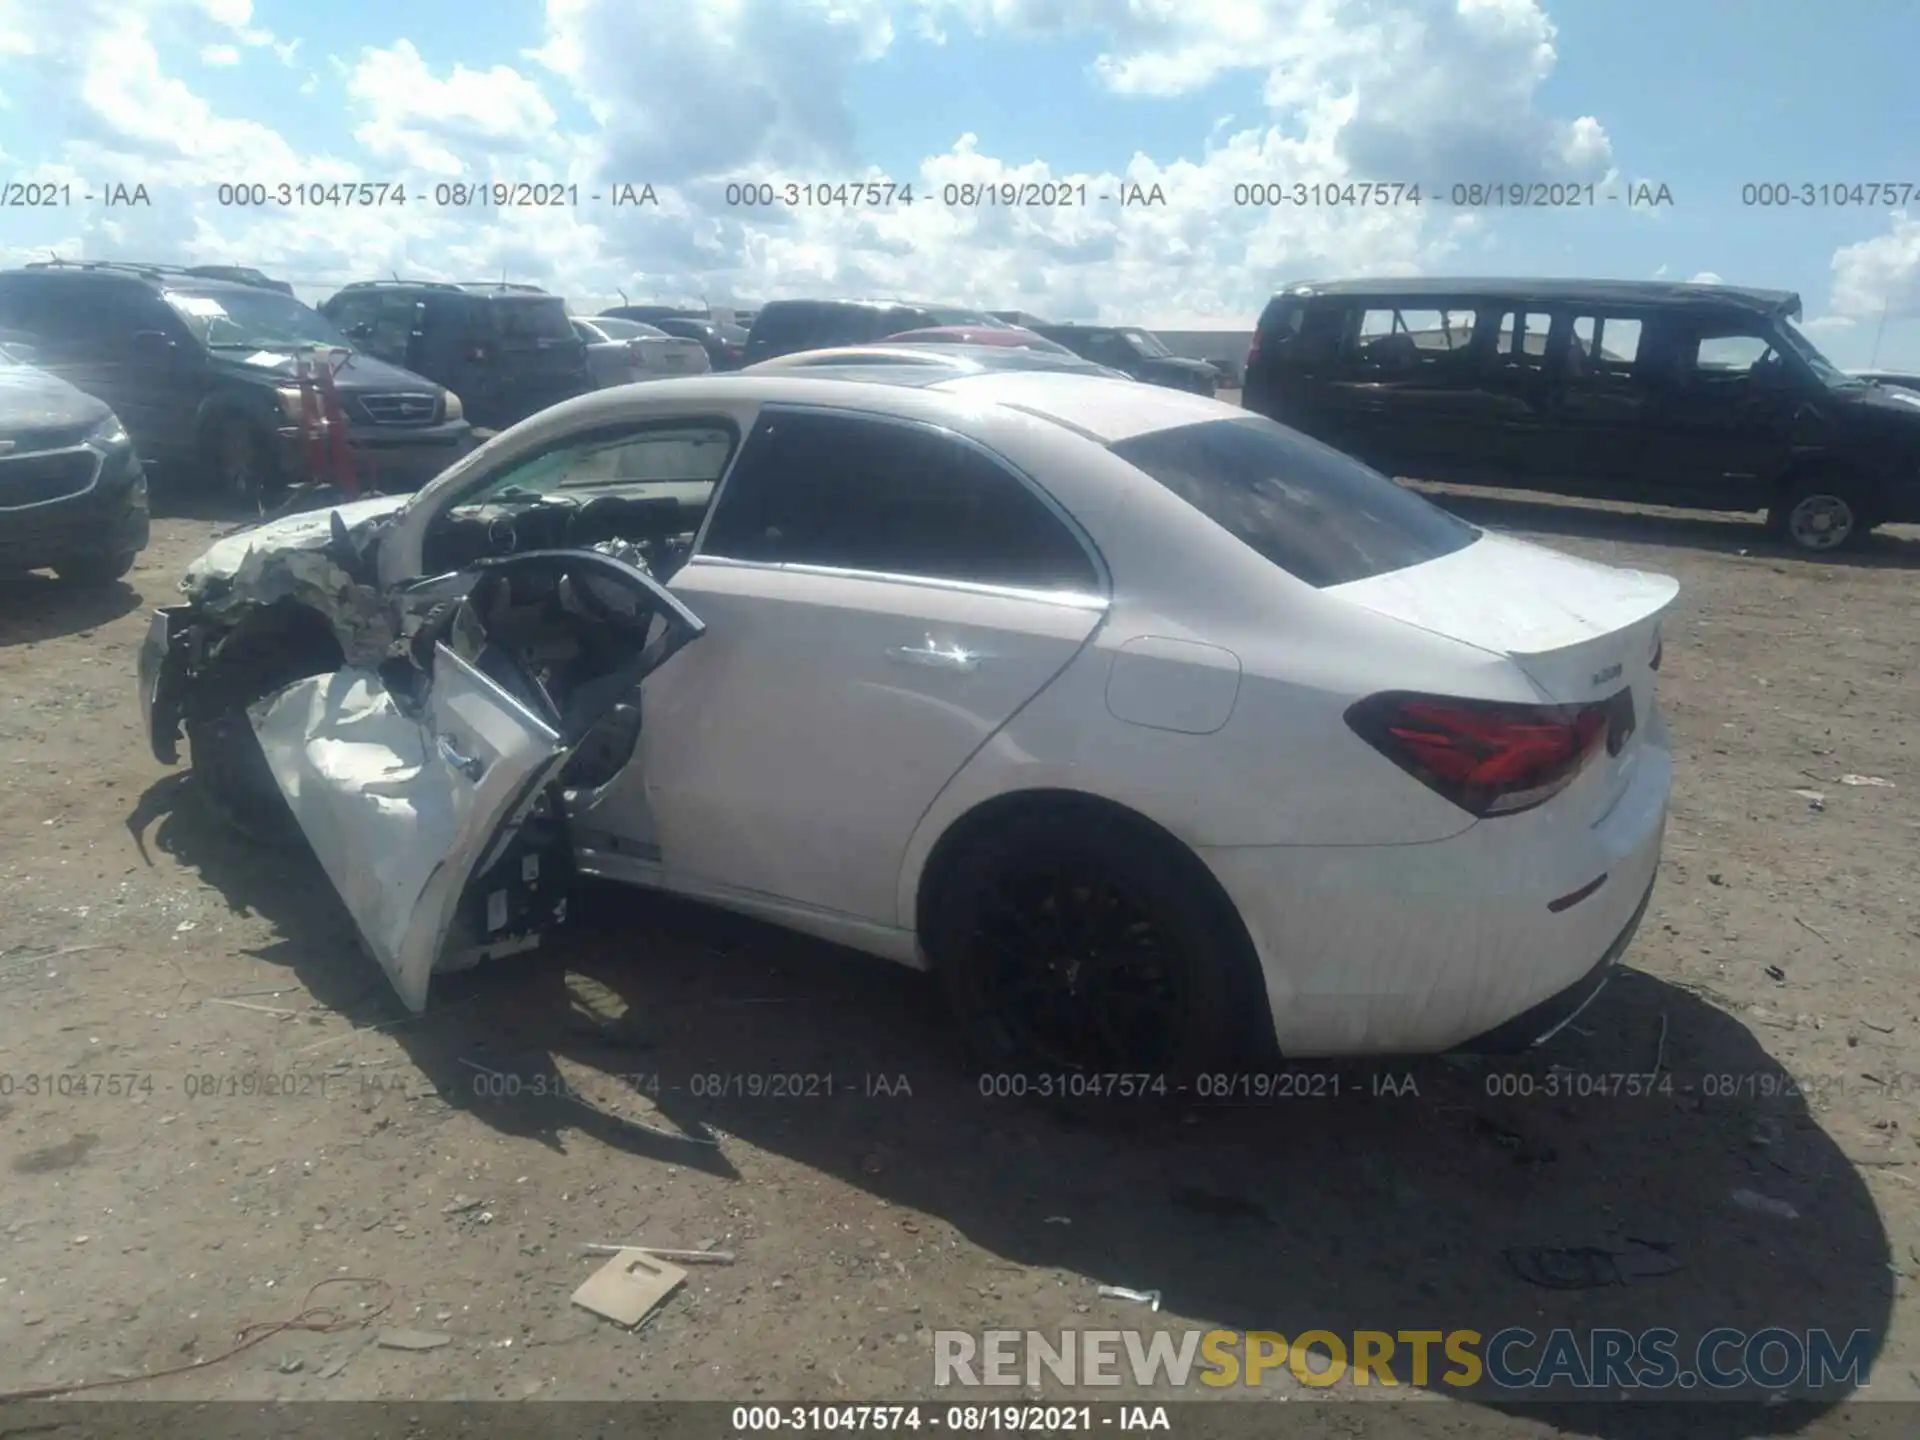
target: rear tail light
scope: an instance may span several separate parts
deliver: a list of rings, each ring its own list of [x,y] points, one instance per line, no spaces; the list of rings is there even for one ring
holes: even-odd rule
[[[1393,692],[1369,696],[1350,707],[1345,718],[1354,732],[1409,774],[1452,803],[1480,818],[1516,813],[1539,806],[1569,786],[1593,756],[1607,745],[1623,700],[1626,714],[1631,716],[1631,697],[1624,691],[1612,701],[1576,706],[1537,706]]]
[[[1250,370],[1260,356],[1262,344],[1262,335],[1257,329],[1246,354],[1243,369]]]

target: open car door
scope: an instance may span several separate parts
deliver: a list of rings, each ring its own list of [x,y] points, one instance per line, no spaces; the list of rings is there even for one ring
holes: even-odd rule
[[[599,784],[630,760],[639,735],[638,689],[644,678],[704,632],[704,624],[651,576],[599,550],[555,550],[500,557],[413,586],[397,598],[404,615],[426,613],[412,629],[409,652],[372,669],[352,667],[297,682],[252,706],[250,721],[278,786],[369,949],[412,1012],[424,1010],[431,975],[531,947],[564,916],[574,870],[559,789],[570,761],[589,737]]]

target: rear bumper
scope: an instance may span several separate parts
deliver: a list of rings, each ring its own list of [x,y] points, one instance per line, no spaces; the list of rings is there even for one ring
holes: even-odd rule
[[[1644,913],[1663,845],[1673,762],[1657,711],[1647,722],[1624,788],[1598,820],[1552,809],[1475,823],[1446,841],[1388,846],[1250,847],[1199,851],[1236,906],[1261,958],[1278,1047],[1291,1058],[1439,1053],[1466,1045],[1535,1044],[1592,996],[1629,946]],[[1593,885],[1575,904],[1563,900]]]
[[[130,448],[106,455],[93,484],[84,492],[65,498],[18,508],[0,508],[0,570],[35,569],[82,556],[123,554],[145,550],[150,538],[150,514],[146,474]]]

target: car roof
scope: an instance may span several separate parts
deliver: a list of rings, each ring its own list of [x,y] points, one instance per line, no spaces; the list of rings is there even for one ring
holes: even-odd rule
[[[949,366],[880,364],[831,369],[781,370],[770,364],[739,371],[649,381],[642,388],[648,399],[684,401],[687,405],[723,404],[745,396],[763,403],[809,404],[867,413],[911,417],[925,414],[925,401],[909,402],[906,395],[933,396],[956,403],[942,404],[944,422],[965,433],[979,430],[981,415],[1002,411],[1047,421],[1102,445],[1177,426],[1246,417],[1244,409],[1183,391],[1142,385],[1130,380],[1069,371],[981,370],[955,374]],[[621,409],[623,386],[562,403],[565,408]]]
[[[862,364],[917,369],[944,370],[966,373],[1055,370],[1080,371],[1093,365],[1081,357],[1004,345],[955,343],[946,340],[825,347],[770,358],[747,368],[749,372],[776,373],[839,370]]]
[[[1394,297],[1408,299],[1503,298],[1526,300],[1649,306],[1717,305],[1795,314],[1802,308],[1797,292],[1681,282],[1524,277],[1423,277],[1385,277],[1296,283],[1282,287],[1274,298],[1351,297]]]

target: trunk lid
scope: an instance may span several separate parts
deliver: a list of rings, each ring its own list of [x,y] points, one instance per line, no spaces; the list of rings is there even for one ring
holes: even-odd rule
[[[1487,534],[1473,544],[1430,562],[1324,590],[1375,612],[1510,659],[1554,705],[1607,705],[1607,745],[1577,789],[1603,814],[1624,791],[1652,712],[1662,617],[1678,593],[1678,582],[1667,576],[1598,564],[1503,536]]]
[[[1667,576],[1603,565],[1502,536],[1488,534],[1467,547],[1429,562],[1323,591],[1383,615],[1512,659],[1554,703],[1584,703],[1605,699],[1623,687],[1648,688],[1660,619],[1678,593],[1678,582]]]

